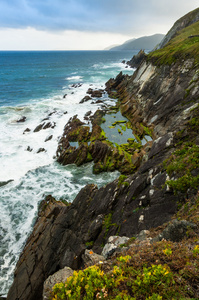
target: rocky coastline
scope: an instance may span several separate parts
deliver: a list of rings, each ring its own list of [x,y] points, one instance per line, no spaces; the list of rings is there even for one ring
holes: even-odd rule
[[[199,165],[198,161],[199,131],[198,121],[199,113],[199,72],[197,59],[189,55],[182,59],[178,57],[171,63],[159,63],[155,54],[146,55],[141,52],[138,57],[139,65],[132,76],[120,74],[106,83],[106,91],[96,91],[90,90],[87,96],[101,97],[104,92],[117,101],[116,106],[99,110],[93,115],[86,114],[85,124],[75,116],[67,123],[58,145],[56,156],[58,162],[64,165],[75,163],[78,167],[82,164],[92,162],[94,173],[118,170],[121,174],[118,179],[99,189],[95,184],[88,185],[83,188],[72,203],[64,203],[49,196],[41,202],[36,223],[27,241],[16,267],[13,284],[10,289],[7,298],[9,300],[34,300],[47,299],[43,294],[44,281],[50,276],[66,267],[77,270],[87,267],[90,258],[92,265],[104,259],[100,256],[92,260],[92,256],[87,251],[91,249],[92,254],[100,255],[103,253],[107,259],[122,251],[117,244],[105,252],[104,248],[110,241],[110,237],[124,237],[128,239],[123,244],[133,237],[138,242],[140,238],[150,245],[158,241],[167,240],[177,242],[185,238],[187,230],[191,228],[198,235],[198,221],[175,220],[168,224],[183,205],[188,201],[196,201],[199,183]],[[126,142],[122,141],[128,129],[131,134]],[[148,239],[151,230],[159,227],[159,230]],[[194,297],[199,296],[199,288],[195,286]],[[184,167],[176,168],[181,158]],[[124,119],[118,119],[118,112],[122,115]],[[198,24],[198,20],[195,16],[194,24]],[[111,138],[117,135],[117,142]],[[185,22],[184,28],[190,25]],[[186,174],[190,175],[186,182]],[[109,124],[110,117],[114,120]],[[89,119],[91,126],[86,123]],[[186,160],[181,156],[185,154]]]

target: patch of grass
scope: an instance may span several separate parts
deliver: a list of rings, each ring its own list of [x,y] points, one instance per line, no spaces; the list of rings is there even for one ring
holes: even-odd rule
[[[169,159],[164,162],[164,165],[168,174],[172,176],[176,177],[176,179],[166,181],[167,185],[173,189],[175,194],[179,191],[184,193],[190,188],[197,190],[196,189],[198,188],[199,184],[199,174],[195,176],[195,172],[198,173],[197,171],[199,168],[199,147],[195,144],[188,142],[184,144],[183,144],[180,149],[176,150],[171,156]]]
[[[105,230],[105,234],[104,237],[106,237],[111,226],[117,226],[117,225],[116,223],[112,223],[112,213],[110,213],[104,217],[103,226]]]
[[[142,124],[140,124],[143,129],[144,129],[144,133],[147,135],[149,135],[152,139],[153,130],[148,127],[147,127]]]
[[[89,241],[91,242],[86,242],[85,244],[87,248],[91,248],[93,246],[94,242],[95,241]]]
[[[129,186],[129,183],[124,181],[126,180],[124,179],[127,179],[127,176],[125,175],[120,175],[119,179],[118,180],[118,187],[123,186],[121,185],[128,186]]]

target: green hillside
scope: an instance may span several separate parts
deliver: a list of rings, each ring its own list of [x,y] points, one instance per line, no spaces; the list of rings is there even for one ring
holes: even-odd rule
[[[199,55],[198,57],[199,51],[199,21],[185,28],[178,32],[177,36],[170,40],[170,42],[163,48],[150,53],[148,56],[149,60],[152,60],[155,64],[159,65],[164,64],[171,64],[179,59],[181,59],[194,58],[197,63],[199,62]]]

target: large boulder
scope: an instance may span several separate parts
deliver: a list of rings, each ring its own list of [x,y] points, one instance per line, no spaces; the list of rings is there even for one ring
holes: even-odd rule
[[[129,238],[124,236],[125,237],[115,236],[110,236],[107,242],[102,251],[102,254],[106,259],[112,255],[120,245],[122,245],[128,242]]]
[[[172,241],[173,242],[178,242],[185,238],[187,235],[188,230],[193,229],[191,230],[195,230],[197,227],[196,225],[192,223],[185,220],[177,221],[179,220],[175,220],[169,224],[155,239],[154,237],[154,241],[159,241],[163,239]]]
[[[47,278],[44,283],[43,292],[43,300],[48,300],[50,296],[52,289],[56,283],[64,282],[66,281],[68,277],[72,276],[74,271],[70,268],[68,267],[66,267],[58,271],[52,275]]]

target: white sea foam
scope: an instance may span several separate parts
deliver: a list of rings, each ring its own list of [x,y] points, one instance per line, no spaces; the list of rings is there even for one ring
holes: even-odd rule
[[[67,77],[66,80],[77,81],[82,81],[83,77],[81,76],[69,76],[71,77]]]
[[[118,172],[101,174],[93,177],[92,172],[92,164],[88,164],[79,168],[74,165],[64,167],[55,162],[54,163],[28,172],[26,175],[19,180],[11,183],[1,189],[1,198],[0,205],[1,217],[0,224],[1,264],[0,275],[1,292],[6,293],[7,289],[11,283],[13,271],[21,250],[30,231],[36,215],[38,204],[45,196],[50,194],[54,196],[57,200],[64,199],[71,202],[83,186],[89,183],[96,183],[100,187],[118,176]]]
[[[0,162],[1,166],[0,181],[3,181],[11,179],[18,179],[30,170],[52,163],[56,150],[59,137],[62,133],[63,129],[69,118],[77,114],[79,118],[83,121],[84,116],[90,109],[93,113],[100,105],[91,105],[91,101],[83,103],[80,107],[79,101],[85,96],[90,84],[83,84],[82,87],[65,89],[64,91],[67,95],[64,99],[62,95],[57,95],[52,98],[42,100],[25,107],[12,108],[8,107],[1,108],[1,111],[5,113],[0,116],[1,125],[0,148]],[[39,124],[48,123],[55,124],[54,128],[48,128],[35,133],[34,130]],[[16,122],[25,115],[27,121],[23,122]],[[37,153],[40,148],[44,148],[45,152]],[[53,136],[51,140],[45,142],[47,138],[52,135]],[[28,128],[30,132],[23,133]],[[107,102],[109,103],[112,101],[107,98]]]
[[[90,86],[89,84],[82,84],[82,86],[65,88],[64,93],[68,95],[64,98],[62,94],[38,101],[31,101],[29,105],[18,107],[0,107],[0,124],[1,128],[0,145],[0,162],[1,168],[0,181],[6,181],[14,178],[14,181],[5,186],[0,188],[0,209],[1,213],[0,230],[0,245],[1,243],[0,256],[0,284],[2,293],[6,293],[8,288],[12,281],[12,275],[18,258],[27,237],[31,230],[39,202],[48,194],[52,194],[57,199],[65,199],[69,201],[73,200],[77,193],[85,184],[95,182],[100,186],[115,178],[119,174],[116,172],[97,176],[92,174],[92,165],[87,165],[80,168],[73,166],[63,167],[56,163],[54,158],[60,136],[67,121],[76,114],[84,122],[84,116],[86,112],[90,111],[94,112],[100,105],[91,104],[91,100],[79,105],[80,100],[86,95],[86,92]],[[33,132],[38,125],[48,122],[57,125],[53,128],[42,129],[38,132]],[[113,104],[113,100],[104,95],[104,102]],[[26,117],[25,122],[16,122],[24,116]],[[37,153],[40,148],[45,148],[45,152]],[[91,88],[100,88],[101,86],[93,84]],[[54,136],[49,141],[45,141],[50,135]],[[29,131],[25,132],[28,127]]]

